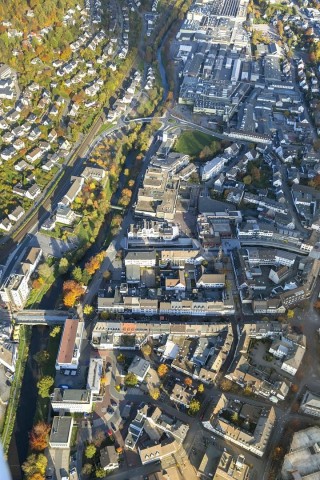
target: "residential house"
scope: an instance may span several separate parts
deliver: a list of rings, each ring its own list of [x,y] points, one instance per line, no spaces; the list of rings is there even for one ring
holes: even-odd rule
[[[117,453],[114,445],[109,445],[111,446],[107,446],[100,450],[100,464],[102,468],[106,471],[111,471],[116,469],[119,468],[119,457]]]

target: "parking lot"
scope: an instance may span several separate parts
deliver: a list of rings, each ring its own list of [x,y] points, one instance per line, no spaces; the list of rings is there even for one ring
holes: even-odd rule
[[[59,239],[53,238],[37,232],[37,235],[33,237],[30,243],[31,246],[41,247],[43,251],[44,257],[52,256],[56,258],[60,258],[64,256],[68,252],[74,250],[78,245],[78,240],[76,237],[70,236],[67,240],[63,241]]]

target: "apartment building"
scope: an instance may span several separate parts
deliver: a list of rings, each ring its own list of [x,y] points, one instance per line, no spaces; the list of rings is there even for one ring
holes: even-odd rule
[[[84,322],[81,322],[77,319],[67,319],[65,322],[63,331],[60,343],[58,354],[56,361],[56,370],[68,369],[75,370],[78,368],[80,356],[80,352],[82,339],[84,328]]]
[[[70,448],[70,444],[73,425],[73,416],[54,416],[51,429],[49,441],[49,447],[56,449],[66,449]]]
[[[91,413],[93,404],[92,399],[92,391],[85,389],[69,389],[55,388],[53,393],[51,396],[51,406],[54,411],[63,411],[71,413]]]

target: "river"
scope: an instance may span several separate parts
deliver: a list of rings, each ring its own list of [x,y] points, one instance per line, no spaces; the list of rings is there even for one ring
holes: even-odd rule
[[[17,411],[15,427],[12,437],[8,453],[8,462],[11,472],[12,480],[21,480],[21,466],[28,454],[28,435],[32,427],[36,410],[37,394],[37,371],[33,357],[38,351],[42,349],[47,340],[49,333],[49,327],[38,326],[33,328],[30,345],[28,361],[27,361],[21,389],[20,399]]]

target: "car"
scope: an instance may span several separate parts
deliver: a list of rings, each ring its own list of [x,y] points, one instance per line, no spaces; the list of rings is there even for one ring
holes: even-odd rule
[[[110,402],[113,407],[117,407],[117,402],[113,399],[111,397]]]
[[[114,413],[114,409],[110,406],[108,406],[107,411],[107,413],[111,414]]]
[[[72,474],[76,473],[76,467],[74,467],[70,469],[70,474]]]
[[[110,424],[113,431],[116,432],[117,430],[116,425],[115,427],[114,423],[111,422]]]
[[[63,384],[62,384],[58,386],[60,387],[58,388],[65,389],[70,389],[70,386]]]

